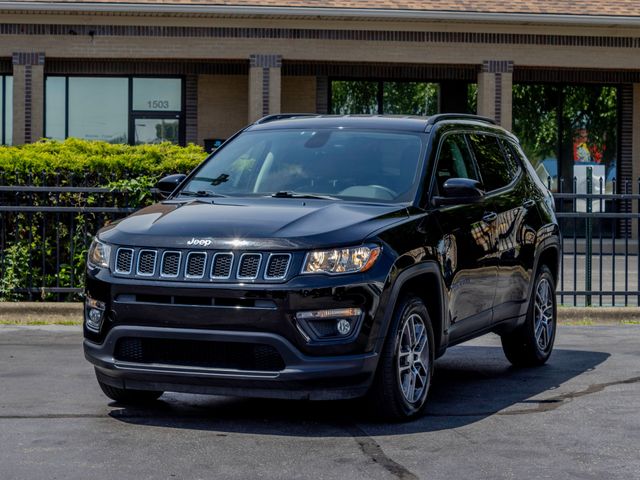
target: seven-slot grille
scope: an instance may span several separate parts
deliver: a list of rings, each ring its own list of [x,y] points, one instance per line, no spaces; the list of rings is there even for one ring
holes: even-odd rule
[[[117,248],[113,267],[115,274],[168,279],[205,280],[231,281],[236,280],[256,280],[260,278],[268,281],[285,280],[288,275],[293,256],[289,253],[258,253],[254,252],[244,253],[173,250],[160,250],[144,248],[138,249],[126,247]]]

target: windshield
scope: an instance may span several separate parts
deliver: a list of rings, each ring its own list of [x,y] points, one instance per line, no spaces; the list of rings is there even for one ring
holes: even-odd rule
[[[411,133],[352,130],[300,130],[287,129],[243,133],[208,159],[181,191],[179,195],[216,196],[241,196],[254,195],[282,197],[314,197],[360,200],[391,203],[398,202],[409,202],[413,200],[420,174],[423,143],[420,135]]]

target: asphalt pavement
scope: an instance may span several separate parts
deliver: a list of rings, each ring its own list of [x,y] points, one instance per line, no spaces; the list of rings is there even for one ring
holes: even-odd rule
[[[497,336],[487,336],[449,350],[438,362],[427,415],[409,423],[385,424],[368,419],[357,402],[303,402],[254,400],[167,393],[149,409],[129,408],[109,401],[98,388],[90,365],[83,359],[79,327],[0,327],[0,479],[255,479],[398,479],[640,479],[640,325],[619,326],[560,326],[556,349],[546,367],[521,370],[511,368],[502,353]]]

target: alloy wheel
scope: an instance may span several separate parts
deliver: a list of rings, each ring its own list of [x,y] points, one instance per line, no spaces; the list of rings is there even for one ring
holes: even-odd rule
[[[430,378],[429,373],[430,367],[429,362],[430,357],[428,336],[424,321],[419,314],[413,313],[404,322],[400,339],[398,343],[397,364],[398,376],[403,396],[408,402],[413,404],[419,401],[428,389]]]
[[[534,312],[534,334],[536,343],[540,351],[544,352],[548,348],[552,341],[553,332],[554,312],[553,292],[550,283],[546,278],[542,278],[537,286],[535,295]]]

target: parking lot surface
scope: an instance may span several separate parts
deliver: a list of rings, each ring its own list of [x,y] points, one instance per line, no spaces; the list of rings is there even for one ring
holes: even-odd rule
[[[83,358],[79,327],[0,327],[0,479],[213,479],[285,479],[302,478],[325,479],[470,479],[475,478],[512,479],[640,479],[640,326],[603,326],[560,326],[555,351],[546,367],[524,370],[513,369],[505,359],[496,336],[487,336],[449,350],[437,363],[427,416],[405,424],[384,424],[368,419],[357,402],[333,402],[327,403],[251,400],[168,393],[148,409],[130,408],[108,401],[99,390],[90,365]]]

